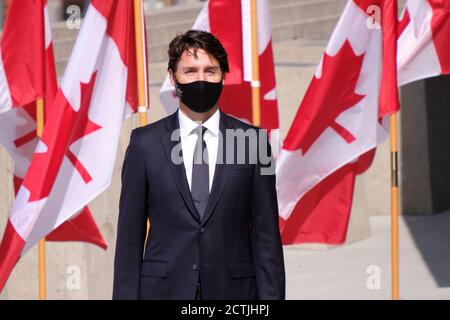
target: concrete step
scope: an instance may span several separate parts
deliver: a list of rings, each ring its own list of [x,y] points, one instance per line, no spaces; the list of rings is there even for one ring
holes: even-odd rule
[[[347,1],[343,0],[270,0],[271,12],[272,35],[274,41],[281,41],[295,39],[309,39],[328,38],[332,31]],[[149,11],[146,15],[148,40],[147,44],[149,63],[153,63],[166,60],[168,43],[177,33],[186,31],[191,28],[203,4],[199,3],[188,5],[180,5],[162,9],[156,9]],[[71,51],[78,32],[78,30],[69,30],[64,22],[54,24],[53,33],[55,53],[55,58],[57,62],[57,73],[61,75]]]
[[[161,25],[165,25],[179,21],[183,21],[188,20],[193,23],[197,17],[199,12],[203,6],[203,2],[198,4],[178,6],[169,7],[164,9],[154,9],[146,13],[146,23],[148,27],[156,27]]]
[[[282,41],[292,39],[319,39],[328,38],[335,27],[339,18],[339,15],[330,15],[312,19],[295,22],[289,22],[282,24],[272,25],[272,35],[273,41]]]
[[[153,9],[146,13],[146,24],[148,28],[158,27],[163,25],[167,25],[181,21],[190,21],[191,25],[194,22],[199,12],[203,5],[201,2],[197,4],[189,5],[182,5],[159,9]],[[52,24],[52,31],[54,39],[75,39],[77,35],[79,30],[72,30],[68,29],[65,22],[57,22]]]
[[[296,2],[293,2],[285,4],[278,4],[271,7],[271,24],[275,26],[280,23],[284,24],[288,22],[294,22],[304,20],[309,20],[313,18],[319,18],[326,16],[340,14],[348,0],[311,0],[309,1],[304,1],[300,3]]]

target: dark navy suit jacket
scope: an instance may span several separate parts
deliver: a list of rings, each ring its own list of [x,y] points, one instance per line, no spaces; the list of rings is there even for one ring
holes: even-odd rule
[[[125,157],[122,173],[122,186],[120,202],[115,261],[113,299],[195,299],[197,282],[201,283],[202,299],[285,299],[285,273],[282,247],[278,225],[278,210],[275,185],[275,174],[261,175],[260,170],[264,165],[260,159],[255,163],[250,163],[248,156],[246,163],[218,163],[203,220],[199,218],[192,200],[183,163],[174,163],[170,157],[180,140],[173,141],[172,134],[179,127],[178,116],[176,112],[166,118],[141,128],[133,130]],[[226,160],[228,151],[226,129],[239,129],[246,130],[255,128],[221,112],[219,128],[222,134],[218,151]],[[145,243],[147,219],[151,220],[148,241]],[[251,153],[251,146],[247,143],[246,152]],[[266,136],[264,143],[270,152]]]

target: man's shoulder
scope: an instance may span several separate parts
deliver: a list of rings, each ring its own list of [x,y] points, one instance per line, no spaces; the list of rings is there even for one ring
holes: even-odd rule
[[[237,134],[237,130],[238,131],[242,130],[245,135],[250,134],[248,133],[254,134],[259,137],[260,136],[264,139],[258,139],[258,143],[262,141],[264,141],[268,139],[267,131],[264,129],[260,128],[227,114],[223,113],[224,119],[227,123],[227,128],[233,128],[230,130],[234,130],[234,134]]]
[[[225,121],[229,124],[229,126],[234,128],[237,129],[249,130],[250,129],[257,130],[261,128],[259,128],[232,116],[223,112],[222,112],[221,116],[223,116]]]
[[[167,127],[170,122],[173,121],[173,117],[175,116],[176,112],[175,113],[167,116],[161,119],[147,125],[133,129],[133,134],[137,135],[141,138],[145,139],[158,137],[162,134],[167,131]]]

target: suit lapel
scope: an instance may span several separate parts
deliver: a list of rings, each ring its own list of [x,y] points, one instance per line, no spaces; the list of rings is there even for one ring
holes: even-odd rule
[[[178,110],[171,117],[166,124],[167,132],[161,138],[161,140],[171,172],[180,194],[194,219],[203,226],[209,220],[221,195],[229,173],[231,166],[226,164],[226,130],[235,128],[227,121],[227,117],[221,110],[219,129],[220,127],[219,143],[217,159],[215,170],[213,183],[204,214],[204,218],[202,222],[194,205],[186,176],[186,172],[183,162],[176,164],[172,161],[171,153],[177,146],[180,142],[179,134],[174,137],[174,141],[172,141],[172,133],[179,128],[178,115]],[[181,148],[181,144],[177,147]]]
[[[179,129],[178,114],[179,110],[172,115],[172,116],[167,123],[166,126],[168,130],[161,138],[161,140],[171,172],[177,186],[178,190],[182,197],[191,214],[196,221],[200,223],[200,219],[192,199],[191,194],[186,176],[186,172],[182,160],[180,164],[175,164],[172,160],[172,155],[171,157],[172,150],[174,150],[180,142],[180,138],[179,134],[173,137],[177,137],[176,141],[172,141],[172,134],[175,130]],[[181,144],[177,147],[181,149]]]

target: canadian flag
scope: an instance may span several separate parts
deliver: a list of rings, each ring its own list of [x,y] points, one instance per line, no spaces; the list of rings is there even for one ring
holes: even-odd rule
[[[38,141],[36,134],[36,97],[43,97],[45,102],[45,113],[49,115],[51,105],[57,91],[57,84],[51,31],[47,8],[47,1],[35,1],[31,3],[15,0],[9,4],[8,15],[3,32],[1,46],[2,55],[0,70],[0,81],[2,101],[0,107],[4,112],[0,114],[0,141],[8,151],[15,162],[14,177],[14,187],[16,194],[22,183]],[[106,249],[106,244],[87,206],[80,213],[64,223],[46,237],[47,241],[82,241],[92,243]]]
[[[450,74],[450,1],[446,0],[409,0],[406,4],[399,25],[398,52],[398,77],[399,85],[403,85],[418,80],[444,74]]]
[[[4,111],[0,115],[0,141],[9,153],[15,162],[14,177],[14,186],[16,194],[22,183],[38,141],[36,134],[36,97],[43,97],[46,105],[45,112],[49,115],[51,105],[57,91],[57,84],[51,31],[47,8],[47,1],[35,1],[31,3],[15,0],[10,3],[1,43],[0,81],[2,101],[0,108]],[[106,249],[106,244],[88,208],[86,206],[79,214],[64,223],[46,237],[47,241],[83,241],[92,243]]]
[[[387,138],[387,129],[383,124],[383,118],[399,109],[398,101],[395,56],[396,51],[397,0],[349,0],[330,39],[325,52],[301,104],[285,140],[277,162],[277,190],[280,214],[280,227],[284,244],[311,242],[333,244],[339,244],[345,241],[352,201],[355,175],[364,171],[370,165],[375,147]]]
[[[132,1],[112,0],[93,0],[88,9],[70,58],[59,90],[52,104],[42,138],[38,143],[23,182],[17,195],[0,247],[0,291],[4,286],[6,281],[17,260],[43,237],[79,212],[87,204],[109,186],[117,150],[121,125],[124,118],[137,110],[136,57],[134,22],[134,7]]]
[[[224,88],[219,103],[221,110],[248,123],[252,123],[252,94],[251,83],[254,79],[252,77],[252,61],[250,0],[231,1],[223,0],[209,0],[203,7],[192,29],[202,30],[210,32],[218,38],[227,52],[230,66],[230,73],[225,77]],[[257,5],[258,33],[258,47],[260,70],[260,109],[261,127],[270,131],[272,141],[278,141],[279,126],[274,63],[270,27],[270,12],[267,0],[258,0]],[[168,113],[173,113],[179,105],[175,90],[167,76],[160,90],[160,98]]]

